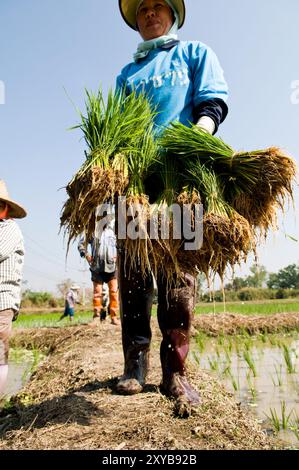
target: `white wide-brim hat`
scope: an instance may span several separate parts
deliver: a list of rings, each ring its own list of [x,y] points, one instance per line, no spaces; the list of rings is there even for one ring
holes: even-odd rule
[[[27,213],[25,209],[17,203],[10,198],[4,181],[0,179],[0,201],[3,201],[8,204],[10,208],[9,213],[9,217],[14,218],[22,218],[26,217]]]
[[[138,31],[136,20],[136,11],[139,4],[141,0],[119,0],[119,7],[124,20],[134,30]],[[186,12],[184,0],[172,0],[172,3],[178,15],[179,19],[179,29],[183,26],[185,19]]]

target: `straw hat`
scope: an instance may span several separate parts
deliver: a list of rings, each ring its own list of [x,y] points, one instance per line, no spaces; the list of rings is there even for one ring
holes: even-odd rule
[[[138,29],[136,23],[136,11],[139,4],[141,0],[119,0],[119,7],[124,20],[131,28],[137,31]],[[179,29],[183,26],[185,19],[185,7],[184,0],[172,0],[172,3],[178,14],[179,18]]]
[[[80,290],[80,286],[76,285],[71,285],[70,288],[72,290]]]
[[[10,208],[9,213],[9,217],[14,218],[22,218],[26,217],[27,213],[26,210],[10,198],[4,181],[0,179],[0,201],[4,201],[8,204]]]

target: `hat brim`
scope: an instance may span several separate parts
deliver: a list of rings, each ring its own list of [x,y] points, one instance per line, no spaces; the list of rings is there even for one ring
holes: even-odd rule
[[[0,196],[0,201],[3,201],[8,204],[9,208],[10,208],[9,213],[9,217],[14,218],[19,218],[19,219],[23,218],[27,216],[27,213],[25,209],[17,204],[17,203],[9,199],[1,198]]]
[[[140,0],[119,0],[119,6],[122,16],[124,20],[130,27],[136,31],[138,31],[136,20],[136,11]],[[179,28],[181,28],[185,21],[186,12],[184,0],[171,0],[178,14],[179,18]]]

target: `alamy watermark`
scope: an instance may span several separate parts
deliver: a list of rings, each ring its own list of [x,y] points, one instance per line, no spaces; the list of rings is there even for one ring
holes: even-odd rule
[[[5,85],[3,81],[1,79],[0,82],[0,105],[4,105],[5,103]]]
[[[173,204],[170,206],[153,204],[148,206],[140,203],[132,203],[128,205],[125,197],[119,197],[117,201],[116,207],[109,203],[98,206],[96,213],[96,218],[95,237],[99,239],[101,236],[105,227],[115,219],[117,220],[116,229],[116,235],[119,240],[145,240],[149,238],[152,240],[182,240],[184,249],[187,251],[201,249],[203,242],[203,208],[202,204]]]
[[[299,80],[295,80],[291,82],[291,89],[293,90],[291,94],[290,99],[292,104],[297,105],[299,104]]]

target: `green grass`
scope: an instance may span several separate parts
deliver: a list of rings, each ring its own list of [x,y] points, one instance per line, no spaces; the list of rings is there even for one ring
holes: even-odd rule
[[[237,313],[245,315],[263,315],[287,312],[299,312],[299,300],[281,301],[274,300],[276,301],[254,302],[235,302],[227,303],[226,306],[227,312],[233,313]],[[46,309],[44,313],[23,314],[21,312],[17,321],[13,323],[14,328],[59,327],[70,324],[68,318],[58,322],[62,312],[60,313],[48,313],[47,313]],[[79,311],[75,313],[73,324],[77,324],[86,323],[90,321],[92,317],[92,308],[88,311]],[[214,312],[214,304],[199,303],[196,307],[196,314],[213,314]],[[223,313],[223,304],[218,302],[215,306],[216,313]],[[156,305],[154,305],[152,311],[153,316],[156,316],[157,310]]]
[[[52,327],[63,327],[67,325],[74,325],[78,324],[87,323],[92,320],[92,311],[84,311],[76,313],[75,314],[73,322],[71,323],[68,318],[58,321],[62,313],[53,313],[25,314],[20,314],[16,322],[13,323],[13,327],[16,329],[21,328],[29,328]]]
[[[271,301],[257,302],[230,302],[226,303],[226,311],[230,313],[237,313],[245,315],[267,315],[279,313],[290,312],[299,312],[299,302],[297,298],[296,300],[284,301],[275,300]],[[201,303],[196,306],[196,314],[204,314],[223,313],[223,303],[216,303],[214,312],[214,304]]]

